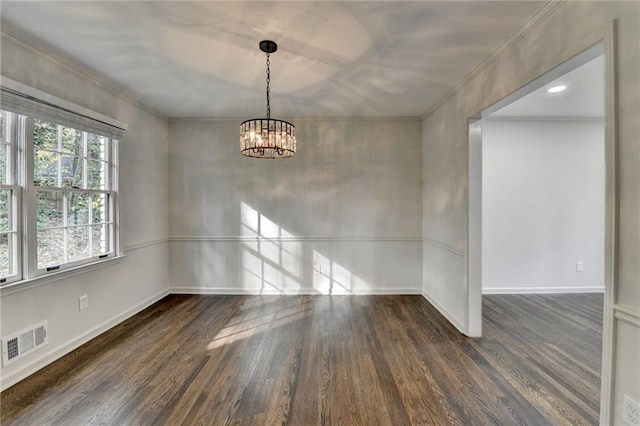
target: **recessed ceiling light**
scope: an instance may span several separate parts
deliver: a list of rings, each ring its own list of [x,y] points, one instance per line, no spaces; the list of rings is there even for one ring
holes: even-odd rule
[[[566,90],[567,86],[565,85],[556,85],[558,86],[554,86],[548,89],[548,93],[558,93],[563,91]]]

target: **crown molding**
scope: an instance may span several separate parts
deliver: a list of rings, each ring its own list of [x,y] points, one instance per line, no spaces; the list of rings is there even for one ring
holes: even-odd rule
[[[424,120],[436,111],[465,85],[480,75],[493,64],[503,55],[508,52],[558,8],[564,3],[564,0],[558,1],[549,1],[542,6],[528,19],[504,42],[491,54],[478,65],[468,74],[453,88],[442,97],[423,114],[421,118]]]
[[[164,121],[168,121],[168,117],[141,102],[137,98],[114,87],[113,84],[88,72],[57,58],[50,53],[42,50],[22,40],[18,35],[9,32],[4,28],[0,30],[0,38],[3,43],[8,41],[30,54],[48,62],[64,72],[69,73],[86,80],[119,98],[124,100]]]

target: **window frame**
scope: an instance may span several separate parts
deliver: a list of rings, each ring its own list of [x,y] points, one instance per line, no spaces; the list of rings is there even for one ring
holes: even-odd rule
[[[22,187],[19,180],[22,168],[20,167],[18,162],[20,147],[19,140],[21,136],[20,131],[21,119],[18,114],[7,112],[6,139],[6,147],[9,151],[6,165],[7,167],[6,175],[10,177],[11,183],[6,182],[0,185],[0,189],[9,191],[10,195],[9,199],[11,203],[7,206],[9,229],[5,232],[8,236],[9,260],[9,270],[14,272],[6,276],[0,276],[0,286],[4,286],[19,281],[23,278],[23,240],[21,233],[23,220]],[[9,239],[14,240],[11,244]],[[5,141],[0,141],[4,145]]]
[[[63,119],[54,119],[3,108],[11,118],[11,131],[6,133],[11,147],[10,159],[13,175],[11,185],[1,184],[0,188],[10,190],[13,202],[11,207],[15,224],[14,273],[0,279],[0,288],[5,289],[10,286],[50,277],[62,276],[123,257],[120,235],[119,212],[119,146],[127,126],[123,123],[1,76],[2,96],[6,95],[4,88],[24,96],[28,102],[41,102],[45,108],[61,109],[62,116],[72,114],[74,119],[70,122]],[[82,187],[67,186],[58,179],[57,186],[36,186],[34,181],[35,165],[34,123],[36,118],[54,124],[74,129],[81,132],[82,154],[71,154],[84,162]],[[64,262],[38,266],[37,195],[39,191],[53,191],[62,193],[63,213],[63,236],[75,227],[86,227],[89,235],[88,248],[89,257],[70,260],[65,238],[63,253]],[[106,158],[97,160],[105,164],[106,189],[90,189],[87,167],[94,160],[89,157],[88,138],[89,133],[101,137],[101,143],[105,144]],[[75,193],[88,194],[90,198],[86,224],[71,224],[67,217],[69,195]],[[96,227],[104,227],[107,231],[108,248],[105,253],[95,253],[91,238]],[[95,194],[104,194],[105,215],[96,222],[92,211]],[[92,124],[83,129],[82,120],[92,120],[99,126],[110,126],[119,132],[119,137],[93,130]]]
[[[29,198],[27,203],[25,223],[34,225],[27,229],[28,259],[35,259],[35,262],[30,262],[28,272],[36,277],[46,275],[54,271],[61,271],[113,257],[117,254],[116,239],[114,230],[115,224],[113,218],[115,193],[112,188],[115,182],[114,173],[116,169],[113,153],[117,148],[118,140],[104,136],[106,156],[100,161],[106,163],[105,175],[106,189],[95,189],[64,186],[58,177],[58,186],[35,186],[35,157],[36,153],[35,140],[35,120],[31,117],[27,117],[24,138],[25,153],[29,162],[26,169],[26,192]],[[68,235],[70,229],[77,227],[68,222],[68,200],[71,193],[97,194],[105,195],[106,222],[94,223],[91,216],[88,223],[79,227],[90,227],[106,225],[108,247],[107,252],[75,260],[68,260],[69,250],[66,244],[69,240]],[[55,227],[38,228],[37,223],[38,210],[37,205],[38,194],[44,192],[58,192],[62,194],[63,216],[63,224]],[[55,230],[62,230],[64,243],[62,255],[64,259],[59,263],[41,265],[38,258],[39,232]],[[83,150],[86,155],[86,144],[88,131],[73,129],[82,132]],[[60,163],[63,153],[59,148],[53,152],[59,155],[58,164],[58,176],[62,172]],[[50,123],[58,126],[57,131],[57,139],[61,137],[60,132],[63,127],[68,127],[57,123]],[[89,186],[85,176],[83,176],[84,185]],[[78,157],[88,161],[88,155]],[[89,252],[93,249],[89,243]],[[84,168],[83,174],[88,173]]]

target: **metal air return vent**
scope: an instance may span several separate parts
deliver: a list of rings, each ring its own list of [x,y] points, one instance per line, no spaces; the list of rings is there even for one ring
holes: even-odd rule
[[[2,345],[3,365],[6,366],[19,359],[39,349],[48,343],[48,325],[46,320],[45,320],[19,332],[6,337],[2,339]]]

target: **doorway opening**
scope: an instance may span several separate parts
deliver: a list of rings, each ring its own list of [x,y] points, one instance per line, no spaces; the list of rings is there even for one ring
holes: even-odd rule
[[[607,322],[611,303],[614,235],[613,228],[615,186],[613,180],[613,137],[610,128],[614,122],[608,106],[613,95],[605,79],[605,69],[610,70],[603,42],[599,42],[473,117],[469,121],[469,168],[467,273],[468,291],[467,334],[474,337],[483,336],[483,305],[491,311],[488,331],[495,332],[496,313],[518,315],[522,310],[509,311],[509,301],[516,300],[529,313],[538,310],[548,318],[529,317],[524,328],[535,340],[536,330],[527,327],[535,322],[544,330],[545,319],[550,332],[564,314],[573,315],[572,321],[577,321],[579,311],[586,311],[585,319],[595,316],[597,321],[584,326],[598,333],[598,339],[571,344],[588,346],[591,353],[586,369],[596,367],[598,377],[594,378],[596,417],[598,405],[604,406],[599,418],[607,418],[609,401],[608,377],[610,358],[608,350],[611,336]],[[602,379],[601,404],[597,404],[599,390]],[[571,327],[565,327],[564,332],[571,334]]]

